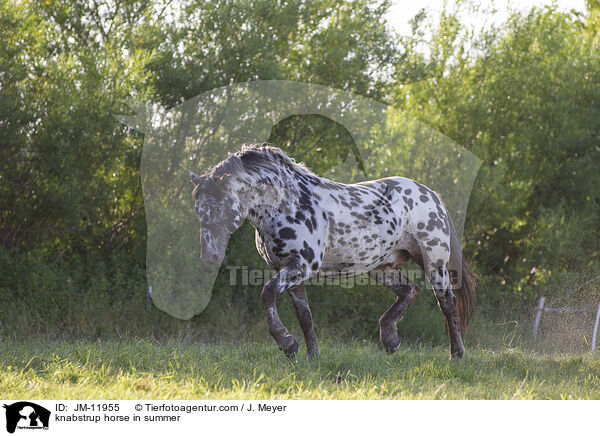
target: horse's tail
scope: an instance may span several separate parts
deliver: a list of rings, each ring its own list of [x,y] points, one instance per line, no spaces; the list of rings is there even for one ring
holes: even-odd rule
[[[470,318],[473,312],[476,295],[477,276],[476,275],[462,254],[462,250],[451,219],[448,217],[450,232],[450,252],[449,269],[455,276],[452,281],[453,290],[457,298],[457,302],[458,314],[462,332],[464,333],[468,328]]]

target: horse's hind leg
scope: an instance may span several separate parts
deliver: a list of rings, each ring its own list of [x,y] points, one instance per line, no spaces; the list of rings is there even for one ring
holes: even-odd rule
[[[457,299],[452,289],[448,269],[444,266],[439,265],[446,265],[442,260],[438,260],[436,264],[430,263],[427,272],[430,281],[433,287],[438,304],[446,320],[446,324],[450,339],[450,353],[452,359],[460,359],[464,356],[465,350],[462,340],[457,307]]]
[[[305,338],[307,348],[307,352],[310,357],[314,357],[320,354],[314,331],[312,315],[308,302],[304,285],[303,284],[287,289],[292,300],[293,306]]]
[[[276,299],[279,294],[285,290],[296,285],[300,279],[298,277],[290,278],[292,271],[285,268],[271,279],[263,288],[261,295],[261,299],[265,308],[268,324],[269,332],[286,356],[293,356],[298,352],[299,346],[295,339],[288,331],[281,321],[279,317],[276,305]]]
[[[370,275],[375,278],[378,282],[389,287],[397,296],[395,301],[382,316],[379,321],[380,329],[380,339],[385,348],[388,353],[392,353],[397,350],[401,342],[397,332],[397,324],[402,318],[409,307],[421,293],[420,287],[409,280],[398,269],[372,270]]]

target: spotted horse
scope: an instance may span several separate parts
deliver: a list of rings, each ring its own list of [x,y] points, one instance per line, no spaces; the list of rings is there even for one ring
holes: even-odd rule
[[[266,311],[269,332],[286,355],[295,355],[300,346],[280,320],[276,306],[276,297],[284,291],[289,293],[304,336],[309,357],[320,355],[314,331],[312,315],[303,283],[318,275],[351,275],[368,273],[378,282],[388,286],[398,297],[379,320],[381,342],[389,353],[396,351],[401,342],[397,332],[397,323],[422,291],[399,270],[399,266],[411,260],[422,267],[433,290],[445,319],[450,341],[450,355],[452,359],[461,359],[465,352],[461,336],[467,327],[475,299],[475,284],[474,275],[462,255],[461,248],[448,212],[435,192],[415,181],[400,177],[392,177],[352,184],[343,184],[319,177],[275,147],[253,146],[231,155],[201,176],[190,171],[196,213],[201,223],[201,259],[212,264],[222,264],[229,238],[247,219],[255,228],[257,249],[269,266],[278,273],[262,288],[261,299]]]

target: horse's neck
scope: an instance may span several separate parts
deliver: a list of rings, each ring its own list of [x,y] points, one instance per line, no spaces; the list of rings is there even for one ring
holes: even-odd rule
[[[257,177],[250,179],[238,180],[236,184],[232,187],[231,194],[236,197],[241,209],[243,218],[249,221],[255,228],[259,229],[262,225],[263,220],[268,218],[272,209],[277,208],[280,204],[291,196],[290,188],[280,178],[276,178],[275,183],[267,183],[264,181],[259,181]]]

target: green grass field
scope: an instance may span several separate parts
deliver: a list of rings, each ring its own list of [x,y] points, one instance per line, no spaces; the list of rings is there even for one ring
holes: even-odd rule
[[[387,355],[378,344],[368,341],[342,343],[322,339],[321,358],[308,362],[303,349],[294,361],[286,359],[271,341],[201,344],[185,340],[160,342],[129,338],[121,340],[91,342],[66,340],[55,341],[3,339],[0,343],[0,397],[10,399],[273,399],[600,399],[600,360],[590,354],[551,355],[507,348],[502,351],[472,347],[462,362],[449,362],[446,347],[421,347],[405,345],[394,355]]]

